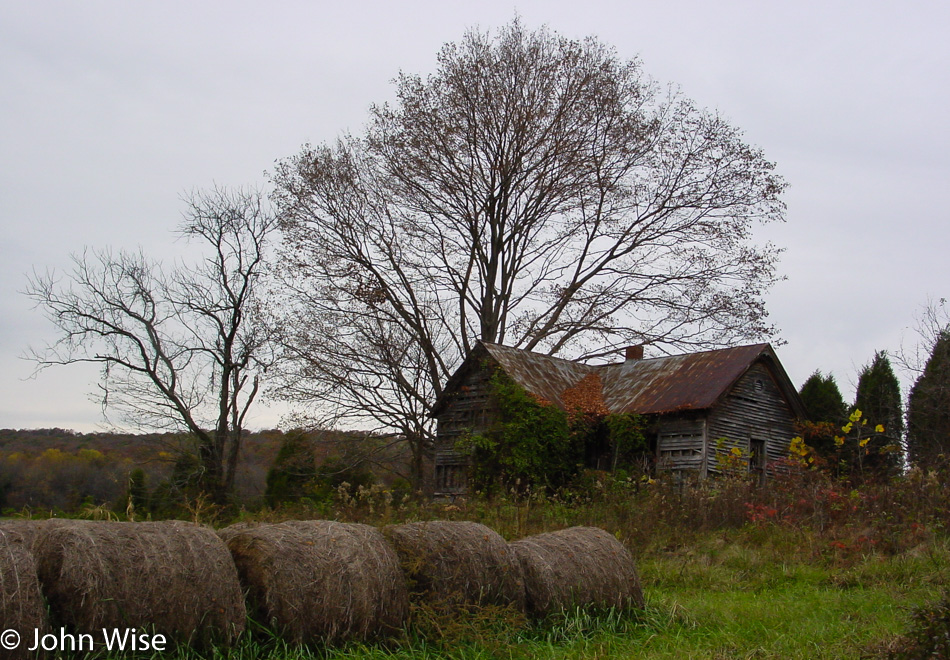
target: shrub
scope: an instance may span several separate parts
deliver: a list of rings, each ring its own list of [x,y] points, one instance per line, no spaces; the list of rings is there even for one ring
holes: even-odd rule
[[[927,658],[950,658],[950,591],[946,591],[938,601],[915,609],[911,616],[910,630],[896,641],[887,657],[893,660],[915,660]]]

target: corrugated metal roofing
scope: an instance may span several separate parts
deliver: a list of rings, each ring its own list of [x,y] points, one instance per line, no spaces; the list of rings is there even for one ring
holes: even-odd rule
[[[510,377],[535,396],[564,408],[563,394],[591,374],[597,374],[603,385],[602,398],[610,412],[630,412],[645,414],[708,409],[757,360],[764,355],[779,363],[768,343],[679,355],[628,361],[605,365],[589,365],[485,342],[484,347]]]

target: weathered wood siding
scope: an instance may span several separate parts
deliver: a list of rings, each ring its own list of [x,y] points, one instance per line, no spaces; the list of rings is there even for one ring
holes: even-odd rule
[[[744,456],[751,456],[757,446],[765,449],[764,462],[766,466],[787,456],[789,444],[795,433],[793,412],[780,391],[769,369],[762,362],[752,366],[736,384],[710,412],[708,419],[707,438],[708,472],[718,471],[715,456],[718,440],[723,439],[720,451],[729,452],[734,446],[742,451]],[[754,463],[756,457],[751,457],[750,462]]]
[[[437,436],[434,457],[434,485],[436,494],[460,494],[466,492],[468,484],[468,457],[456,450],[456,444],[463,436],[476,433],[491,428],[497,416],[497,412],[491,400],[490,391],[491,366],[487,363],[472,370],[463,380],[441,413],[436,416],[437,426]]]
[[[685,471],[705,476],[706,468],[706,428],[705,417],[700,414],[662,415],[656,422],[656,456],[658,469],[679,472]]]

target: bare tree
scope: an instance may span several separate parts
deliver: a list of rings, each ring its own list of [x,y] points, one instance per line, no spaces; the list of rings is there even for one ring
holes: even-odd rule
[[[663,92],[641,72],[639,63],[619,61],[614,51],[593,39],[573,42],[544,30],[529,32],[516,20],[493,37],[475,31],[441,50],[438,72],[426,79],[403,74],[398,80],[397,104],[374,107],[365,136],[345,138],[333,146],[308,147],[279,165],[275,178],[285,240],[284,279],[294,300],[285,343],[300,361],[287,382],[288,391],[320,380],[346,413],[371,417],[392,430],[411,423],[422,442],[431,432],[422,415],[438,395],[445,380],[478,339],[585,359],[601,358],[631,343],[652,343],[662,347],[705,347],[771,335],[761,295],[774,283],[778,249],[751,245],[750,230],[758,222],[784,219],[783,183],[760,151],[745,144],[738,129],[673,92]],[[318,337],[293,329],[324,327]],[[346,363],[348,371],[327,366]]]
[[[260,389],[260,376],[270,362],[268,337],[257,306],[265,247],[276,222],[256,193],[216,191],[188,198],[189,209],[178,231],[186,239],[198,241],[207,251],[207,257],[195,266],[180,265],[169,272],[143,254],[92,249],[73,257],[74,267],[62,282],[52,274],[30,277],[26,291],[58,329],[58,339],[42,349],[31,349],[30,356],[40,367],[88,362],[102,365],[101,393],[104,412],[115,410],[133,427],[188,431],[196,438],[201,467],[200,484],[218,502],[224,503],[232,489],[246,416]]]
[[[920,307],[914,318],[914,340],[910,347],[902,336],[901,347],[895,358],[896,363],[905,373],[909,377],[916,379],[923,373],[925,366],[937,343],[950,329],[950,308],[945,297],[936,299],[928,298],[927,302]]]

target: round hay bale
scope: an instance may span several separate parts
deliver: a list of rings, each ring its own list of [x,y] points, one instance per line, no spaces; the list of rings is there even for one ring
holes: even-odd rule
[[[238,522],[228,526],[217,530],[216,533],[225,543],[231,538],[237,534],[250,529],[254,529],[269,523],[245,522]]]
[[[242,582],[248,592],[248,605],[254,616],[290,641],[300,643],[349,639],[366,639],[388,635],[402,628],[408,615],[408,597],[397,557],[376,528],[367,525],[320,521],[288,521],[242,529],[231,535],[227,542]]]
[[[414,593],[423,601],[439,605],[489,605],[512,606],[523,613],[525,609],[525,589],[520,564],[502,536],[485,526],[475,522],[429,521],[386,527],[383,531],[399,556],[401,564]]]
[[[16,631],[19,636],[19,645],[13,649],[8,649],[4,646],[0,656],[13,659],[31,657],[27,649],[31,644],[37,630],[41,636],[49,631],[46,607],[42,597],[33,556],[24,537],[3,525],[0,529],[0,628],[3,632],[2,642],[10,643],[10,630]]]
[[[634,559],[627,549],[611,534],[602,529],[589,527],[575,527],[564,530],[528,537],[509,544],[522,565],[526,589],[528,611],[533,615],[540,616],[577,606],[588,606],[608,608],[644,607],[644,599]]]
[[[129,523],[121,522],[64,521],[43,530],[35,544],[38,573],[54,622],[78,633],[98,633],[102,629],[134,627],[161,633],[169,640],[202,645],[231,645],[243,631],[246,615],[242,590],[228,550],[212,529],[179,521]]]
[[[32,550],[34,543],[44,529],[54,526],[62,522],[68,522],[61,519],[38,519],[12,518],[0,520],[0,530],[18,533],[23,539],[27,547]]]

